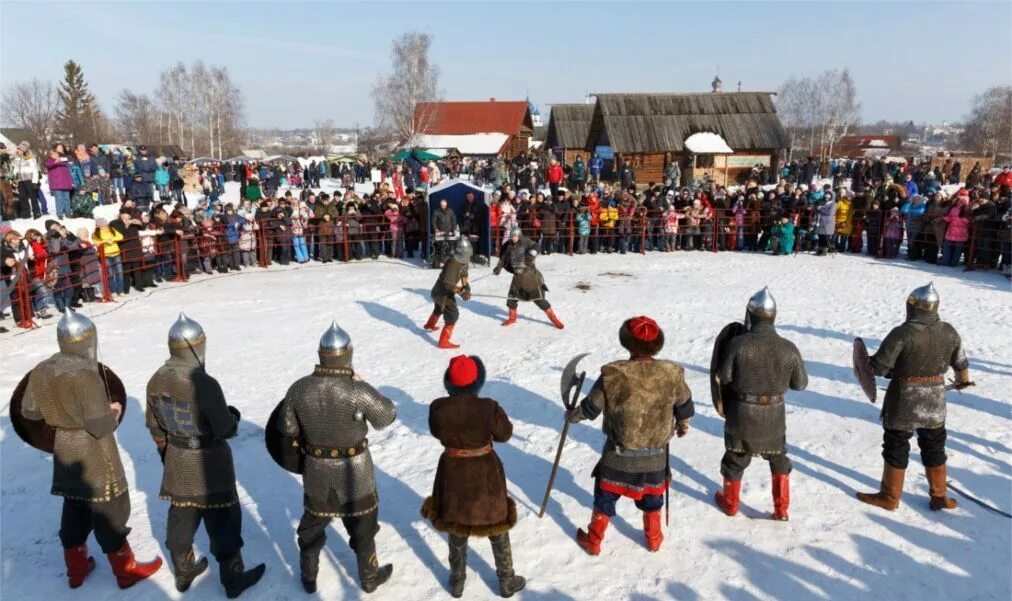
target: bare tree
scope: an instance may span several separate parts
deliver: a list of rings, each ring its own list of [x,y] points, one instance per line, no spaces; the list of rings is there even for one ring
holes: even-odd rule
[[[59,98],[52,82],[36,79],[12,83],[4,88],[0,105],[0,121],[14,127],[28,130],[30,138],[29,142],[37,149],[47,148],[53,139],[59,105]]]
[[[1007,157],[1012,156],[1012,86],[995,86],[974,97],[970,113],[966,119],[966,126],[960,141],[962,146],[994,158],[1001,156]]]
[[[430,63],[428,53],[433,39],[428,34],[409,32],[394,40],[391,54],[393,71],[389,75],[379,78],[372,91],[377,125],[381,128],[392,131],[403,140],[407,140],[419,128],[414,119],[415,108],[418,103],[438,100],[439,95],[438,84],[439,70],[437,66]]]
[[[857,100],[856,85],[848,69],[844,68],[841,72],[832,71],[833,76],[830,80],[830,86],[827,90],[828,97],[826,103],[828,109],[827,114],[826,137],[829,139],[825,154],[832,158],[834,144],[841,138],[846,136],[851,127],[859,121],[861,104]]]
[[[115,112],[117,128],[124,141],[139,144],[149,143],[156,139],[158,134],[158,111],[154,104],[147,95],[134,93],[127,89],[123,89],[118,97]]]
[[[827,70],[814,77],[790,78],[780,86],[777,101],[778,113],[786,125],[793,149],[796,140],[807,133],[808,139],[808,154],[823,157],[832,154],[834,144],[850,130],[859,120],[861,106],[857,99],[856,86],[848,69],[841,70]]]
[[[788,158],[789,162],[796,144],[796,139],[800,131],[805,125],[805,105],[807,100],[800,80],[792,76],[779,87],[776,98],[777,113],[786,127],[789,141]]]
[[[314,135],[317,142],[316,146],[318,151],[326,153],[333,141],[335,125],[333,119],[326,119],[324,120],[318,120],[314,121]]]

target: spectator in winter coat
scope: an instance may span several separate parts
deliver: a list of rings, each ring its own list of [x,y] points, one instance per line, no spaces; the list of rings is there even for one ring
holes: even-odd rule
[[[909,200],[901,204],[900,211],[903,217],[907,238],[907,259],[913,261],[920,259],[922,242],[919,240],[924,224],[926,207],[923,196],[916,194],[912,196],[909,196]]]
[[[564,170],[557,160],[553,158],[551,159],[547,168],[546,179],[549,185],[553,197],[557,194],[559,187],[562,183],[564,178]]]
[[[170,175],[168,170],[164,163],[157,163],[153,177],[153,181],[158,192],[159,201],[166,202],[170,197],[170,192],[169,188],[170,180]],[[141,176],[141,181],[146,184],[150,189],[150,182],[143,182],[143,174],[138,171],[135,175]]]
[[[574,191],[579,192],[583,192],[587,177],[587,167],[583,160],[581,155],[577,155],[573,165],[570,177]]]
[[[600,182],[602,173],[604,168],[604,163],[603,159],[599,157],[597,153],[592,153],[592,155],[588,162],[588,166],[592,182]]]
[[[390,240],[388,254],[391,258],[402,258],[404,253],[404,239],[405,229],[407,221],[404,215],[401,214],[398,204],[391,204],[385,212],[385,216],[387,220],[390,234]]]
[[[626,190],[636,185],[636,176],[635,171],[628,158],[625,158],[619,172],[619,177],[622,188]]]
[[[50,190],[55,199],[57,219],[63,220],[70,215],[70,195],[74,185],[69,166],[69,161],[63,144],[58,143],[54,145],[53,149],[46,161],[46,165]]]
[[[969,227],[971,216],[968,196],[960,195],[956,203],[943,218],[947,226],[943,247],[942,260],[942,265],[951,266],[957,266],[969,238]]]
[[[906,193],[906,197],[910,199],[919,194],[917,182],[913,181],[912,175],[908,173],[904,177],[904,186]]]
[[[837,204],[830,195],[829,199],[816,208],[817,220],[815,231],[818,238],[818,254],[825,255],[828,251],[831,239],[835,232]]]
[[[853,231],[852,216],[853,218],[852,206],[852,202],[850,198],[846,196],[841,196],[837,204],[835,219],[834,237],[834,244],[838,252],[844,252],[848,246],[849,239]]]
[[[587,254],[589,247],[589,241],[591,233],[591,216],[588,206],[584,205],[579,207],[575,219],[578,238],[577,254]]]
[[[108,274],[109,292],[118,296],[123,294],[123,269],[121,260],[119,242],[123,241],[123,234],[111,228],[107,220],[103,218],[95,219],[96,227],[92,235],[92,240],[100,249],[100,256],[104,256],[105,267]]]
[[[127,197],[135,203],[139,210],[144,211],[148,211],[153,200],[152,196],[151,185],[143,182],[141,174],[138,173],[133,176],[132,180],[127,189]]]
[[[894,208],[887,212],[885,219],[885,230],[883,238],[884,242],[883,255],[884,258],[896,258],[903,239],[903,221],[900,214],[899,208]]]

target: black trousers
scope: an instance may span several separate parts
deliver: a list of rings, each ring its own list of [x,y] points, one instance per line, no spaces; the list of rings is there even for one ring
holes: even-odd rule
[[[367,559],[375,555],[375,536],[379,530],[378,519],[378,509],[359,516],[341,518],[345,529],[349,536],[349,544],[362,566],[362,559]],[[318,558],[319,554],[326,542],[326,529],[332,518],[319,516],[305,510],[297,530],[299,548],[302,555]],[[302,575],[314,579],[316,574],[304,574]],[[309,565],[318,566],[318,561],[311,561]],[[302,565],[307,567],[307,562],[303,561]]]
[[[533,301],[536,306],[542,310],[546,311],[551,308],[550,304],[547,300],[542,298],[538,300]],[[515,309],[519,306],[519,301],[515,299],[508,299],[506,304],[508,308]]]
[[[202,521],[210,541],[210,552],[219,563],[239,552],[243,545],[241,530],[242,515],[240,505],[237,503],[228,507],[214,508],[183,507],[171,505],[168,512],[166,546],[172,553],[186,553],[192,549],[195,534]]]
[[[459,320],[459,310],[455,298],[442,301],[436,301],[434,304],[434,313],[443,316],[446,325],[453,325]]]
[[[721,474],[730,481],[738,481],[742,479],[745,470],[750,464],[752,460],[752,455],[745,453],[735,453],[730,451],[726,451],[721,462]],[[771,473],[775,475],[788,475],[792,470],[792,465],[787,455],[785,453],[781,454],[770,455],[762,457],[769,462]]]
[[[936,429],[917,429],[917,439],[923,465],[927,468],[937,467],[946,463],[945,442],[948,435],[944,426]],[[883,456],[886,463],[895,468],[903,470],[907,468],[909,462],[910,440],[914,433],[910,431],[894,430],[884,429]]]
[[[123,545],[130,530],[127,524],[131,511],[129,493],[122,493],[108,502],[90,502],[64,498],[59,537],[64,548],[78,547],[86,543],[92,530],[102,550],[106,554],[118,551]]]

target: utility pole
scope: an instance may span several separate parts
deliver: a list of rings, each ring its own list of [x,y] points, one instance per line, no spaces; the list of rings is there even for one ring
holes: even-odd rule
[[[742,83],[740,80],[737,85],[737,91],[741,93]]]

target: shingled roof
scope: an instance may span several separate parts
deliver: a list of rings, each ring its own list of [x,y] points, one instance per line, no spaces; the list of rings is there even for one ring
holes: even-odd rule
[[[416,104],[414,115],[414,133],[442,135],[468,135],[482,133],[504,133],[513,136],[519,135],[524,127],[533,132],[533,123],[529,113],[527,101],[501,101],[492,100],[484,102],[425,102]]]
[[[551,106],[551,113],[549,121],[546,142],[549,147],[568,148],[585,148],[595,106],[588,104],[556,104]]]
[[[692,134],[705,131],[719,134],[734,149],[779,149],[789,147],[788,137],[778,117],[770,92],[730,92],[726,93],[665,94],[598,94],[586,147],[607,144],[617,153],[682,152],[684,140]]]

